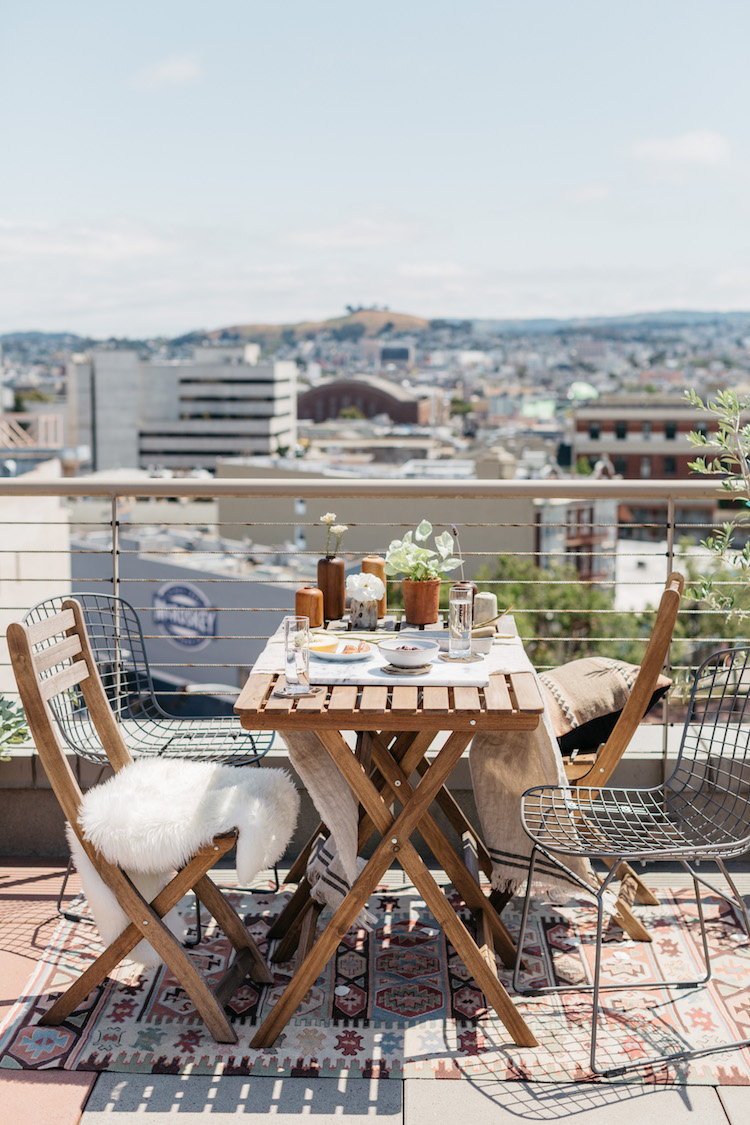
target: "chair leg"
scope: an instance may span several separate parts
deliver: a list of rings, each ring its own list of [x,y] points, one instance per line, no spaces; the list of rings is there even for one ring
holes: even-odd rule
[[[62,905],[65,894],[67,883],[74,869],[74,864],[72,855],[68,860],[66,869],[56,903],[56,908],[58,915],[73,923],[90,922],[91,919],[73,912],[64,910]]]

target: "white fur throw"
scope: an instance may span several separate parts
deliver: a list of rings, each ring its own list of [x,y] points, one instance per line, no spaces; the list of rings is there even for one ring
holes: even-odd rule
[[[199,848],[211,842],[214,836],[237,828],[236,865],[240,884],[250,883],[261,869],[274,865],[282,855],[294,830],[299,808],[299,797],[290,776],[281,770],[240,768],[206,762],[181,761],[177,758],[140,758],[85,794],[78,818],[84,838],[98,849],[107,860],[124,868],[148,902],[168,883],[174,870],[184,866]],[[128,924],[128,919],[87,858],[74,833],[67,833],[85,893],[103,940],[110,944]],[[130,957],[144,964],[159,963],[151,947],[142,941]]]

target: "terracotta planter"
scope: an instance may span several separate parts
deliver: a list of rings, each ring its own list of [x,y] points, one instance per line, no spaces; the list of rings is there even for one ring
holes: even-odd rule
[[[432,624],[438,622],[441,580],[437,578],[428,580],[418,581],[402,579],[402,587],[405,615],[407,623],[415,625],[421,625]]]
[[[323,611],[326,621],[337,620],[343,617],[345,606],[345,565],[344,560],[338,557],[327,556],[318,560],[317,573],[317,585],[323,595]]]

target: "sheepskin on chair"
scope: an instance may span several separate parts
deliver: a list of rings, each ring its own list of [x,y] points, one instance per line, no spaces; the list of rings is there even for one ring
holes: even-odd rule
[[[84,795],[78,821],[83,835],[108,861],[123,868],[146,900],[151,901],[195,852],[219,834],[237,829],[236,866],[240,884],[250,884],[260,870],[272,866],[281,858],[293,832],[299,809],[299,797],[290,776],[282,770],[240,768],[206,762],[183,761],[176,758],[139,758]],[[68,825],[68,837],[86,897],[104,942],[109,945],[130,924],[127,916],[93,867],[75,834]],[[159,965],[160,959],[145,938],[131,953],[131,959],[147,966]],[[174,924],[178,916],[175,909],[163,919],[181,941],[185,937]]]

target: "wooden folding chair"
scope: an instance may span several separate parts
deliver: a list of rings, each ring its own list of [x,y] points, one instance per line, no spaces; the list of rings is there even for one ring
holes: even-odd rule
[[[631,693],[609,737],[595,752],[579,754],[571,761],[565,763],[566,776],[575,788],[585,788],[593,793],[607,784],[626,751],[648,709],[671,642],[684,586],[684,578],[679,572],[671,572],[665,583],[652,633]],[[636,940],[650,941],[651,937],[630,909],[635,900],[642,905],[658,905],[659,901],[628,863],[622,863],[618,869],[617,918],[630,937]]]
[[[39,1020],[42,1025],[59,1025],[144,937],[150,943],[189,996],[216,1042],[237,1042],[237,1036],[222,1007],[248,976],[260,983],[271,983],[272,975],[245,925],[206,873],[233,847],[237,838],[236,830],[215,837],[210,844],[200,849],[151,902],[145,901],[121,867],[108,862],[84,837],[78,819],[83,796],[69,764],[53,716],[51,701],[63,693],[80,692],[115,773],[134,761],[124,743],[100,679],[78,602],[66,599],[60,613],[31,625],[10,624],[7,634],[11,660],[35,746],[65,816],[103,882],[110,888],[131,923],[104,951]],[[212,992],[174,936],[161,920],[191,889],[210,912],[237,952],[234,961]]]

